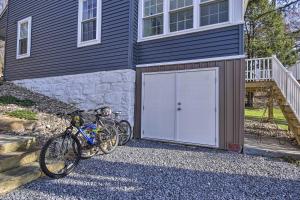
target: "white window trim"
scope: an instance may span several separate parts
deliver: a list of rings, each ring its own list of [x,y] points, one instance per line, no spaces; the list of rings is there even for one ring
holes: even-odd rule
[[[17,44],[16,59],[20,59],[30,57],[31,55],[31,35],[32,21],[32,17],[28,17],[22,20],[18,21],[17,28]],[[21,24],[25,23],[28,22],[28,30],[27,47],[27,53],[25,54],[19,54],[20,46],[19,47],[20,34],[20,30]]]
[[[138,42],[148,41],[151,40],[163,38],[180,35],[186,34],[203,31],[220,28],[236,25],[240,24],[244,24],[244,21],[240,21],[236,22],[233,21],[233,6],[234,0],[229,0],[229,21],[225,22],[214,24],[204,26],[200,26],[200,0],[193,0],[194,13],[193,14],[194,17],[193,22],[193,28],[174,32],[170,32],[169,23],[169,15],[170,9],[169,4],[170,0],[164,0],[164,14],[163,12],[164,18],[164,25],[163,34],[145,37],[143,37],[143,22],[144,10],[143,6],[144,4],[144,0],[139,0],[138,19]]]
[[[77,46],[78,48],[81,47],[93,45],[101,43],[101,33],[102,15],[102,0],[97,0],[97,10],[96,21],[97,19],[96,28],[96,39],[82,42],[81,40],[82,36],[82,27],[81,22],[82,24],[82,18],[83,0],[78,0],[78,23]]]

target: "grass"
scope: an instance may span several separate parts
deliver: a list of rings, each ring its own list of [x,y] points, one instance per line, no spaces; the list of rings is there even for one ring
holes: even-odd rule
[[[14,110],[16,111],[7,112],[6,115],[17,118],[21,119],[30,120],[37,120],[37,113],[27,110]]]
[[[20,106],[29,107],[35,105],[35,102],[32,101],[27,99],[22,100],[12,96],[3,96],[1,97],[0,98],[0,105],[4,105],[13,104]]]
[[[263,116],[265,109],[257,108],[246,108],[245,111],[245,118],[249,120],[261,121],[262,115],[264,119],[267,119],[268,115],[268,109],[266,112],[264,116]],[[279,128],[284,130],[288,130],[288,124],[283,114],[279,108],[274,108],[273,110],[274,116],[274,120],[277,125],[278,123]]]

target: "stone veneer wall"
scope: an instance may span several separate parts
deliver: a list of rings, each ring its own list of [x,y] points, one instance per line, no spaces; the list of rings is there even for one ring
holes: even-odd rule
[[[135,71],[128,69],[126,70],[106,71],[91,73],[72,75],[32,79],[18,80],[13,82],[16,84],[22,86],[28,89],[62,101],[68,103],[73,104],[81,109],[92,109],[107,105],[112,107],[114,111],[122,111],[124,118],[128,120],[133,124],[134,118],[134,109],[135,87]]]

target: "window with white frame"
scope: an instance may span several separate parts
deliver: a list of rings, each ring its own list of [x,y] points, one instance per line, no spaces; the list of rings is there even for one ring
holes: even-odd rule
[[[17,30],[17,59],[25,58],[30,56],[31,46],[31,29],[32,19],[33,18],[29,17],[28,18],[18,21]]]
[[[156,38],[164,37],[165,36],[183,33],[200,30],[204,30],[210,27],[209,25],[222,24],[225,22],[229,22],[229,16],[230,12],[229,5],[231,0],[140,0],[139,11],[139,39]]]
[[[78,22],[78,47],[101,43],[100,42],[101,36],[101,0],[79,0]]]
[[[229,4],[228,0],[201,0],[200,7],[200,26],[204,26],[214,24],[225,22],[227,22],[229,19]]]
[[[189,29],[193,28],[193,0],[170,0],[170,32],[178,31],[182,30]]]
[[[163,5],[163,0],[144,0],[143,11],[144,9],[143,16],[143,28],[144,26],[143,36],[145,37],[162,34],[164,25],[163,9],[164,3]]]

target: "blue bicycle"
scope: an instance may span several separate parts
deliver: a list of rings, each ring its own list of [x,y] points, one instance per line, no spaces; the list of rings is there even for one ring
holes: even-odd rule
[[[75,169],[81,159],[87,159],[97,154],[100,148],[105,153],[112,153],[118,145],[119,139],[119,135],[116,129],[108,124],[103,123],[100,112],[95,114],[96,118],[95,122],[84,125],[84,121],[82,116],[83,110],[78,110],[71,113],[65,114],[57,114],[62,117],[67,116],[72,118],[70,124],[63,133],[56,136],[48,140],[42,148],[39,161],[41,169],[47,176],[57,179],[65,177]]]

